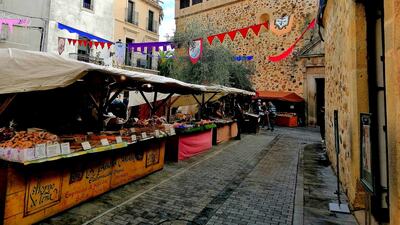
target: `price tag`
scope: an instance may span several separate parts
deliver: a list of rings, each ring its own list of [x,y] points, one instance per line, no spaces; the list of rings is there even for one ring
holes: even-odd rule
[[[37,144],[35,147],[35,158],[37,159],[46,158],[46,144]]]
[[[159,130],[155,130],[155,137],[159,138],[160,136],[160,131]]]
[[[70,154],[71,153],[70,148],[70,143],[68,142],[64,142],[66,143],[61,143],[61,153],[64,155]]]
[[[50,144],[50,145],[48,144],[46,149],[47,157],[51,157],[58,156],[61,154],[60,144],[56,143],[54,144]]]
[[[137,140],[137,139],[136,135],[131,135],[131,138],[132,142],[136,142]]]
[[[86,141],[87,142],[82,142],[81,144],[84,150],[90,150],[91,148],[91,147],[90,143]]]
[[[117,136],[116,139],[116,143],[122,143],[123,141],[121,136]]]
[[[141,137],[142,135],[142,139],[146,139],[147,137],[147,136],[146,132],[142,132]]]
[[[25,150],[24,151],[24,161],[30,161],[35,159],[35,150],[34,148],[30,148]]]
[[[172,126],[170,129],[170,135],[175,135],[176,133],[175,134],[175,130]]]
[[[108,139],[105,138],[100,140],[103,147],[104,146],[108,146],[109,144]]]
[[[88,134],[89,136],[95,134],[92,132],[87,132],[87,136]]]
[[[136,131],[135,128],[130,128],[130,132],[133,133],[137,132]]]

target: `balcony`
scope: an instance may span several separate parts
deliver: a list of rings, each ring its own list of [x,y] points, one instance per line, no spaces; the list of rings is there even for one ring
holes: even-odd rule
[[[69,53],[69,58],[74,59],[80,61],[91,63],[99,65],[104,65],[104,60],[103,58],[95,57],[91,56],[87,54],[71,53]]]
[[[125,13],[126,11],[125,16],[126,14],[125,21],[127,22],[135,25],[138,26],[139,14],[137,11],[129,9],[130,8],[126,8]]]
[[[158,34],[158,30],[159,26],[158,25],[158,21],[154,20],[149,20],[149,18],[146,19],[147,23],[146,26],[147,30],[155,33]]]

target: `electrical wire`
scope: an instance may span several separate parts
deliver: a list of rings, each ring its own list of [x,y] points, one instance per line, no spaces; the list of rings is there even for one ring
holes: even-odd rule
[[[44,21],[48,21],[48,18],[44,18],[40,17],[30,16],[17,13],[8,11],[6,10],[0,9],[0,12],[3,12],[16,15],[19,16],[21,16],[34,19],[39,19]]]

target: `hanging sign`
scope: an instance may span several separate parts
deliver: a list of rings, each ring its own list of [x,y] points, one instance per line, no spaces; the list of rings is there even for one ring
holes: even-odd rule
[[[254,57],[250,55],[249,56],[245,55],[241,56],[234,56],[234,60],[237,61],[249,61],[253,60]]]
[[[195,64],[198,62],[201,56],[203,48],[202,45],[202,39],[197,39],[192,42],[189,47],[188,50],[189,57],[192,63]]]
[[[115,56],[114,54],[116,64],[119,65],[123,65],[125,61],[126,47],[126,45],[124,43],[120,42],[116,42],[115,45]]]
[[[374,193],[373,176],[372,170],[373,170],[372,158],[371,137],[371,114],[364,113],[360,113],[360,132],[361,146],[360,144],[361,152],[360,162],[361,168],[361,182],[366,190],[371,193]]]
[[[283,35],[291,31],[293,24],[293,16],[286,15],[285,17],[275,19],[273,23],[271,24],[270,28],[273,33],[277,35]]]
[[[58,40],[58,52],[60,56],[64,51],[65,49],[65,44],[66,40],[67,39],[59,37]]]
[[[11,33],[13,32],[13,28],[16,24],[18,26],[22,26],[26,27],[30,24],[30,20],[28,19],[22,18],[17,19],[5,18],[0,18],[0,34],[1,32],[3,23],[8,25],[9,32]]]
[[[175,45],[171,42],[143,42],[141,43],[129,43],[128,45],[128,49],[134,52],[137,52],[140,47],[140,51],[143,53],[144,53],[146,48],[149,53],[150,50],[151,52],[154,47],[155,51],[160,51],[158,50],[166,51],[168,46],[172,49],[176,48],[175,47]]]

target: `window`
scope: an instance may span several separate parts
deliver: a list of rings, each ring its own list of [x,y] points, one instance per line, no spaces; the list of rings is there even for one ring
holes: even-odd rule
[[[95,0],[83,0],[83,8],[90,9],[88,10],[93,10],[93,1]]]
[[[125,61],[125,65],[131,66],[132,64],[132,51],[128,49],[128,46],[129,44],[134,42],[134,40],[129,38],[126,38],[126,48],[127,46],[126,50]]]
[[[186,8],[190,6],[190,0],[180,0],[180,9]]]
[[[192,0],[192,5],[198,4],[204,2],[201,0]]]
[[[155,31],[154,28],[154,12],[150,10],[149,9],[148,20],[148,30],[151,31]]]
[[[138,17],[137,13],[138,14],[135,10],[135,3],[133,1],[129,0],[128,3],[127,13],[127,17],[126,21],[130,23],[135,24],[137,25],[138,23]]]

